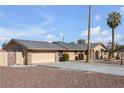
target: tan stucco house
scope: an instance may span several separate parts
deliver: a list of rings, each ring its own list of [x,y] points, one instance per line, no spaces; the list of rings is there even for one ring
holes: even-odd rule
[[[14,58],[17,60],[13,60],[12,64],[39,64],[45,62],[59,62],[60,60],[60,56],[61,58],[64,53],[70,54],[69,55],[69,60],[75,60],[75,57],[79,55],[79,53],[82,53],[84,56],[84,60],[86,59],[87,47],[87,43],[86,45],[71,43],[59,42],[61,41],[57,42],[49,43],[50,42],[38,41],[22,40],[16,39],[12,39],[3,49],[7,51],[8,53],[9,51],[10,58]],[[107,49],[106,48],[103,44],[99,43],[91,43],[91,53],[90,55],[91,59],[102,58],[100,57],[104,58],[105,56],[105,52],[103,52]],[[14,54],[14,52],[19,52],[18,54]],[[20,52],[21,54],[21,55],[19,54]],[[17,57],[18,55],[20,57]],[[18,62],[15,61],[18,60]],[[14,57],[15,55],[16,57]]]

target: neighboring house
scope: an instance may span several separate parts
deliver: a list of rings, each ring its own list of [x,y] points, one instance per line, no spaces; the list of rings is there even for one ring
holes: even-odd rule
[[[69,60],[75,60],[76,55],[77,56],[79,56],[80,53],[82,53],[84,57],[84,61],[86,59],[87,49],[87,45],[85,44],[79,43],[81,44],[69,43],[62,42],[58,41],[60,42],[55,42],[51,43],[42,41],[34,41],[24,40],[12,39],[3,49],[7,51],[8,52],[21,52],[22,54],[21,59],[19,59],[24,61],[17,64],[24,64],[24,62],[27,62],[27,64],[36,64],[44,62],[58,62],[60,61],[60,57],[62,57],[64,53],[70,54],[69,55]],[[90,55],[91,59],[102,58],[100,57],[104,58],[106,54],[105,53],[104,51],[107,49],[103,44],[99,43],[91,43],[91,53]],[[16,55],[12,53],[11,53],[11,55]]]
[[[106,47],[104,44],[100,43],[91,43],[90,49],[91,47],[90,53],[91,51],[90,56],[90,58],[93,59],[106,58],[108,56],[107,52],[105,52],[107,48]]]

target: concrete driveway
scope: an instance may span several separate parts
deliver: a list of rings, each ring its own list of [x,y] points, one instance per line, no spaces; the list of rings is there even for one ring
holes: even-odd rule
[[[124,66],[121,66],[117,65],[119,66],[111,65],[98,64],[92,63],[88,63],[74,62],[58,62],[54,63],[48,63],[42,64],[40,65],[54,67],[62,69],[70,69],[84,71],[95,72],[107,74],[117,75],[124,76]]]

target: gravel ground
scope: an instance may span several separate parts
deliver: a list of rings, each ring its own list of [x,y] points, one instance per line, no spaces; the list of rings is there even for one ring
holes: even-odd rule
[[[124,77],[120,76],[104,74],[91,72],[86,72],[76,71],[68,69],[62,69],[47,67],[39,66],[35,66],[37,67],[0,67],[0,87],[9,88],[7,87],[12,88],[16,87],[21,88],[25,87],[26,88],[61,88],[72,88],[74,87],[79,88],[83,87],[94,88],[98,87],[100,88],[109,87],[117,88],[115,87],[123,88],[124,86]]]

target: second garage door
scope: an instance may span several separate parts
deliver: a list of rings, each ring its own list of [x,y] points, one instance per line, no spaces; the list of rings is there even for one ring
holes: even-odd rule
[[[55,53],[32,53],[32,64],[39,63],[37,64],[42,63],[51,62],[55,62]]]

